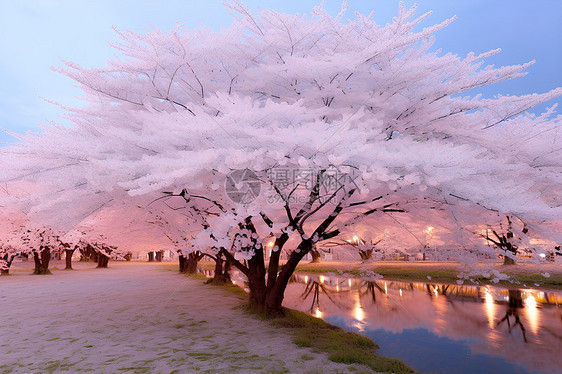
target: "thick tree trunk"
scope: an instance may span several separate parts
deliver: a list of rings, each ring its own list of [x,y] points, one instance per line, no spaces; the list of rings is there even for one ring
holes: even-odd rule
[[[258,243],[254,245],[254,256],[248,260],[248,272],[247,276],[249,289],[250,289],[249,300],[250,307],[259,312],[266,312],[265,308],[265,301],[267,293],[266,280],[266,274],[263,247]],[[248,226],[254,234],[255,232],[255,228],[253,226]]]
[[[510,257],[506,256],[504,256],[504,261],[503,265],[515,265],[516,263],[516,261]]]
[[[41,248],[39,252],[33,252],[35,268],[33,274],[43,275],[44,274],[52,274],[48,268],[51,257],[50,248]]]
[[[221,253],[219,252],[220,253],[216,256],[215,263],[215,269],[214,273],[213,282],[220,283],[225,283],[228,281],[223,268],[225,262],[223,258]]]
[[[124,257],[125,260],[127,261],[131,261],[132,259],[132,254],[131,252],[127,252]]]
[[[69,249],[65,250],[65,259],[66,265],[65,269],[72,270],[72,257],[75,250],[67,250]]]
[[[179,256],[179,272],[182,273],[186,272],[187,266],[187,260],[185,256],[181,254]]]
[[[299,251],[293,251],[290,256],[287,262],[283,267],[279,275],[275,284],[269,292],[267,292],[263,307],[264,312],[269,315],[280,315],[283,313],[282,304],[284,297],[284,293],[289,281],[295,270],[298,264],[302,259],[312,248],[312,243],[310,239],[299,243]]]
[[[151,251],[149,252],[148,253],[148,262],[153,262],[154,260],[154,253],[155,252]]]
[[[230,260],[228,259],[226,259],[224,263],[223,276],[225,277],[225,281],[227,282],[231,282],[232,280],[230,275],[231,265],[232,267]]]
[[[197,269],[198,263],[203,256],[199,251],[195,251],[197,252],[193,252],[189,253],[186,261],[186,265],[185,272],[189,274],[197,273]]]
[[[158,262],[162,262],[163,258],[163,256],[164,252],[162,251],[157,251],[155,255],[155,261]]]
[[[253,268],[255,269],[250,269],[247,276],[248,280],[248,284],[250,292],[249,295],[249,304],[251,308],[258,312],[267,312],[265,305],[266,296],[268,295],[267,288],[265,282],[265,271],[261,271],[257,268]]]
[[[98,257],[98,263],[97,268],[107,268],[108,266],[109,257],[103,254],[99,254]]]
[[[0,275],[9,275],[9,270],[13,261],[16,256],[17,255],[13,255],[5,254],[2,259],[5,261],[5,267],[4,269],[0,269]]]
[[[270,291],[276,283],[279,270],[279,263],[281,252],[281,250],[286,242],[288,241],[290,235],[284,233],[276,239],[274,245],[274,249],[271,254],[270,259],[268,266],[267,283],[267,290]]]

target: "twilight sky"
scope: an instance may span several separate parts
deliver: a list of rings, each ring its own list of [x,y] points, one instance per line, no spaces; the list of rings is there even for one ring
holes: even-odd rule
[[[61,60],[68,60],[90,67],[102,67],[115,53],[108,43],[118,41],[117,36],[111,27],[139,32],[152,27],[169,30],[179,23],[193,29],[202,24],[217,30],[232,23],[232,18],[220,0],[0,0],[0,126],[16,133],[39,129],[38,125],[50,121],[61,121],[59,108],[41,99],[41,97],[69,106],[80,105],[80,91],[70,79],[50,70],[50,66],[61,66]],[[562,0],[418,0],[418,16],[432,9],[434,14],[422,23],[422,27],[430,26],[456,14],[459,19],[437,34],[435,47],[464,56],[471,51],[478,53],[501,47],[501,53],[486,60],[485,65],[492,64],[498,66],[520,64],[534,59],[537,63],[526,70],[529,74],[525,77],[495,85],[481,91],[487,98],[497,94],[521,94],[547,91],[562,85]],[[375,10],[374,19],[380,24],[387,24],[397,12],[399,0],[348,0],[349,9],[345,18],[353,18],[353,12],[369,13]],[[259,6],[289,13],[310,14],[311,9],[321,0],[246,0],[247,4],[254,9]],[[342,2],[338,0],[326,0],[325,7],[333,15],[337,14]],[[559,102],[558,112],[562,112],[562,99],[558,97],[533,111],[540,112],[546,107]],[[12,137],[0,130],[0,142],[13,141]],[[411,6],[416,1],[406,0],[404,5]]]

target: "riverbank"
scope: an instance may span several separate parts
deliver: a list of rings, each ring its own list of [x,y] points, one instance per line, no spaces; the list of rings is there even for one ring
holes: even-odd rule
[[[357,275],[366,271],[372,271],[381,275],[386,279],[396,280],[429,281],[448,283],[456,283],[459,279],[458,275],[466,269],[458,262],[442,262],[420,261],[413,262],[399,261],[344,262],[330,261],[324,261],[316,263],[300,263],[296,271],[314,273],[347,272]],[[495,284],[507,287],[529,287],[561,290],[562,286],[562,265],[549,263],[540,265],[524,263],[515,265],[506,265],[499,262],[478,264],[478,271],[489,272],[491,276],[487,278],[480,276],[471,278],[483,284]],[[497,283],[493,282],[493,271],[509,275],[509,280],[502,280]],[[464,284],[473,284],[469,279]]]
[[[44,373],[88,371],[99,373],[160,373],[211,372],[248,373],[336,373],[373,372],[363,365],[349,365],[330,361],[327,354],[309,347],[295,345],[290,333],[243,311],[241,297],[220,288],[203,285],[201,281],[180,275],[173,263],[110,262],[109,269],[93,269],[94,264],[77,264],[80,270],[68,271],[53,269],[53,275],[43,276],[28,275],[28,269],[16,266],[12,276],[0,277],[0,371],[14,373]]]
[[[459,279],[458,275],[467,269],[460,262],[422,261],[369,261],[365,262],[322,261],[317,263],[303,262],[297,266],[296,272],[322,274],[335,273],[349,273],[358,277],[366,272],[371,271],[384,277],[384,279],[407,281],[429,281],[441,283],[452,283],[456,284]],[[463,283],[471,286],[476,280],[480,284],[487,284],[503,286],[507,288],[533,288],[557,290],[562,290],[562,265],[553,263],[540,264],[540,265],[525,263],[513,265],[504,265],[500,262],[494,263],[484,263],[476,265],[479,272],[489,272],[491,277],[475,276]],[[495,276],[493,270],[510,276],[508,280],[501,280],[496,283],[492,280]],[[201,262],[200,267],[206,270],[214,270],[214,262]]]

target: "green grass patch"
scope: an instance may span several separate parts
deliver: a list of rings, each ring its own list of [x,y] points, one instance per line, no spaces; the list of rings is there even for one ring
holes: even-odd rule
[[[197,273],[185,273],[186,276],[193,279],[200,280],[207,280],[208,278],[204,274],[195,272]]]
[[[340,363],[365,365],[378,372],[407,373],[414,373],[416,372],[400,360],[381,356],[375,352],[379,347],[370,339],[356,333],[348,332],[339,327],[330,324],[320,319],[310,316],[305,313],[290,309],[284,308],[284,316],[275,318],[270,320],[275,326],[289,329],[294,335],[293,342],[300,347],[309,347],[316,351],[329,353],[329,360]],[[242,289],[233,283],[217,284],[217,286],[237,295],[243,300],[248,300],[248,294]],[[355,269],[346,272],[359,275],[359,270]],[[244,309],[251,313],[251,308],[245,305]],[[262,315],[255,314],[260,318],[270,319]],[[324,268],[322,272],[327,272]]]
[[[381,266],[372,270],[376,273],[381,275],[386,278],[395,278],[412,280],[423,281],[428,281],[430,276],[432,281],[447,282],[455,283],[458,279],[458,272],[452,269],[448,270],[433,270],[399,267],[387,267]]]
[[[339,269],[328,267],[306,267],[306,263],[301,266],[300,265],[296,268],[295,272],[299,273],[318,274],[326,274],[330,273],[339,274],[348,274],[359,277],[361,272],[358,268],[348,269]]]
[[[562,288],[562,274],[550,274],[550,277],[546,278],[540,274],[533,274],[519,273],[515,274],[506,272],[511,278],[511,280],[516,281],[522,284],[516,286],[521,286],[524,284],[529,287],[536,288],[535,283],[540,285],[540,287],[561,290]],[[513,285],[508,281],[500,281],[499,284],[504,285]]]
[[[208,361],[212,359],[222,357],[222,354],[216,354],[204,352],[187,352],[189,353],[185,353],[185,355],[196,359],[202,361]]]
[[[372,269],[375,273],[382,275],[386,279],[395,280],[431,282],[450,283],[456,284],[459,279],[457,270],[451,269],[437,270],[402,266],[379,266]],[[482,284],[498,285],[508,287],[523,287],[524,283],[527,287],[537,288],[536,287],[549,289],[562,290],[562,274],[552,274],[547,278],[539,274],[504,271],[500,267],[497,270],[508,275],[510,280],[502,280],[497,283],[492,282],[493,276],[489,278],[481,276],[471,278],[472,280]],[[328,267],[320,267],[308,268],[305,263],[303,267],[297,268],[296,272],[315,274],[325,274],[330,273],[349,274],[357,277],[361,277],[361,272],[358,268],[342,270]],[[465,284],[469,285],[474,283],[469,280],[465,280]]]
[[[37,273],[34,269],[33,275],[52,275],[52,272],[48,269],[40,269]]]
[[[119,368],[116,370],[121,371],[132,371],[136,374],[140,374],[151,373],[151,369],[141,366],[133,366],[131,367],[125,367]]]
[[[409,373],[414,373],[415,371],[399,360],[384,357],[376,353],[379,347],[370,339],[359,334],[345,331],[341,328],[330,324],[320,319],[312,317],[305,313],[285,308],[283,317],[274,318],[271,322],[276,326],[289,329],[294,333],[293,342],[301,347],[310,347],[328,353],[330,361],[349,364],[360,364],[365,365],[378,372]]]
[[[231,294],[235,295],[242,300],[247,300],[248,298],[248,293],[238,286],[229,282],[227,283],[217,284],[213,283],[211,283],[215,285],[230,292]]]
[[[179,264],[176,262],[166,263],[160,265],[160,269],[164,271],[179,271]]]

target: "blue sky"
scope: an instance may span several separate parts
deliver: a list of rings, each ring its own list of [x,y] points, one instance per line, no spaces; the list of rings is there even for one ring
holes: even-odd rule
[[[72,61],[88,67],[100,67],[116,53],[108,44],[118,39],[111,26],[141,32],[152,26],[161,29],[172,29],[178,22],[191,29],[202,24],[216,29],[232,24],[232,18],[220,0],[0,0],[0,127],[19,133],[38,130],[38,124],[53,120],[60,122],[61,109],[44,101],[41,97],[70,106],[79,104],[80,91],[71,80],[50,70],[50,66],[61,66],[61,59]],[[437,34],[436,47],[465,56],[470,50],[478,53],[501,47],[503,52],[486,60],[486,64],[499,66],[523,63],[534,59],[537,63],[529,68],[527,77],[494,85],[483,91],[485,97],[497,94],[521,94],[546,91],[562,85],[562,0],[418,0],[418,15],[432,9],[434,14],[421,25],[429,26],[457,14],[459,19]],[[348,0],[349,9],[347,15],[351,19],[355,10],[365,13],[375,11],[375,20],[381,24],[388,23],[397,12],[399,0]],[[289,13],[309,14],[319,0],[254,0],[245,2],[252,7],[266,7]],[[325,7],[334,15],[338,13],[341,4],[340,0],[326,0]],[[559,97],[538,108],[538,112],[555,103],[562,103]],[[12,137],[0,131],[0,142],[13,141]],[[407,7],[416,1],[404,1]]]

